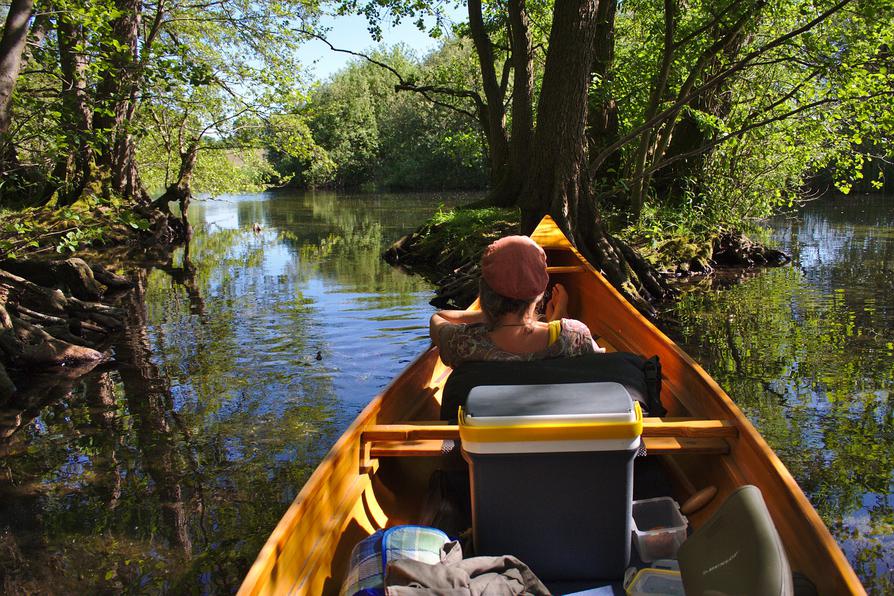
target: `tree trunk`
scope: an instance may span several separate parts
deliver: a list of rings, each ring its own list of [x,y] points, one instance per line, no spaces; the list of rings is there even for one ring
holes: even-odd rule
[[[191,141],[187,148],[180,153],[181,163],[177,180],[167,188],[165,192],[151,204],[168,216],[169,224],[177,242],[188,242],[191,235],[191,231],[188,219],[188,210],[191,198],[191,184],[197,160],[200,140],[196,139]],[[171,216],[169,203],[177,201],[179,205],[181,214],[179,222]]]
[[[675,4],[673,0],[664,0],[664,32],[662,58],[659,64],[657,74],[651,90],[650,97],[644,116],[644,121],[649,121],[657,114],[667,89],[675,54],[676,47],[674,43],[675,25]],[[637,221],[641,215],[649,185],[649,180],[645,172],[648,161],[649,155],[653,153],[658,133],[654,127],[641,132],[640,142],[635,155],[630,182],[630,195],[628,216],[631,221]],[[670,122],[665,126],[673,126]]]
[[[85,44],[83,27],[71,24],[61,15],[58,21],[57,31],[62,82],[62,125],[67,137],[68,153],[73,154],[74,172],[69,172],[66,165],[63,183],[71,179],[73,183],[59,203],[70,204],[79,198],[84,188],[90,181],[93,175],[94,164],[90,141],[92,130],[92,113],[87,92],[87,58],[79,49]]]
[[[570,0],[554,4],[553,21],[538,108],[537,128],[534,135],[532,160],[522,205],[522,231],[529,233],[544,214],[551,214],[574,242],[572,227],[577,227],[579,206],[589,201],[585,156],[588,90],[593,56],[598,0]]]
[[[28,31],[28,25],[33,9],[33,0],[11,0],[2,37],[0,41],[0,175],[5,179],[11,169],[15,167],[17,161],[14,147],[9,136],[9,130],[11,122],[11,103],[13,91],[19,74]]]
[[[717,133],[703,129],[689,111],[685,111],[673,128],[671,137],[665,140],[661,152],[655,156],[658,162],[671,160],[671,165],[658,171],[652,178],[659,200],[677,205],[687,196],[695,198],[701,196],[701,183],[704,176],[704,167],[710,152],[704,149],[713,141]],[[732,108],[732,79],[727,79],[722,83],[710,88],[687,104],[693,109],[713,115],[722,120],[728,116]],[[732,36],[721,55],[727,60],[713,59],[707,68],[705,78],[710,79],[724,69],[724,64],[733,60],[749,38],[743,31]],[[675,156],[690,155],[679,160]]]
[[[593,65],[592,70],[594,77],[598,79],[596,93],[591,92],[588,121],[589,148],[591,153],[598,153],[619,139],[619,121],[618,106],[613,96],[613,74],[615,47],[615,39],[614,32],[617,0],[601,0],[598,5]],[[619,177],[619,170],[621,165],[620,152],[616,152],[600,166],[602,186],[611,186]]]
[[[509,152],[509,145],[505,122],[505,111],[503,105],[504,93],[499,84],[495,70],[493,48],[483,21],[481,0],[469,0],[468,5],[469,27],[479,60],[486,103],[486,113],[482,119],[482,124],[488,144],[490,163],[490,178],[493,185],[499,185],[505,176]]]
[[[586,155],[586,133],[590,76],[595,50],[595,37],[598,9],[598,0],[570,0],[555,3],[547,58],[545,67],[531,162],[522,209],[522,233],[530,233],[544,214],[550,214],[572,243],[632,302],[645,312],[655,313],[647,299],[662,297],[664,293],[662,282],[635,252],[607,234],[602,225],[589,189]]]
[[[512,108],[512,123],[508,154],[509,162],[501,179],[492,179],[493,186],[489,198],[492,203],[499,206],[517,205],[529,163],[534,132],[533,111],[533,88],[534,82],[533,51],[525,0],[510,0],[508,4],[512,68],[513,73]]]
[[[141,201],[148,201],[148,195],[139,178],[135,158],[135,145],[129,126],[135,110],[139,81],[138,42],[142,5],[142,0],[116,0],[116,7],[121,13],[112,23],[112,37],[118,44],[105,44],[102,49],[109,62],[97,90],[97,104],[104,109],[94,116],[94,128],[100,135],[100,146],[96,161],[105,169],[110,189],[126,198],[135,198]]]

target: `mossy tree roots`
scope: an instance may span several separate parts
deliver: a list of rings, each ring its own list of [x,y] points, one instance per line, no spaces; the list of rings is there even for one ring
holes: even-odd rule
[[[106,292],[130,287],[129,281],[98,266],[91,267],[81,259],[73,258],[61,262],[9,261],[0,263],[0,398],[8,397],[16,390],[7,372],[11,368],[22,370],[47,367],[78,366],[99,362],[106,358],[101,346],[110,332],[120,329],[123,312],[118,308],[104,304],[100,300]]]

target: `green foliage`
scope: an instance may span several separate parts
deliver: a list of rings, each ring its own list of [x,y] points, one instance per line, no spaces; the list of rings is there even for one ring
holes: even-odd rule
[[[312,92],[302,114],[307,120],[315,147],[293,158],[283,156],[276,160],[277,168],[283,176],[298,175],[301,182],[310,186],[375,187],[394,189],[481,188],[485,185],[484,156],[477,125],[465,115],[434,105],[413,92],[395,92],[396,78],[391,72],[362,59],[350,64]],[[472,48],[457,40],[447,40],[440,49],[420,62],[402,45],[375,52],[371,57],[390,66],[402,74],[405,80],[430,81],[461,77],[470,78],[475,74],[467,68]]]
[[[507,234],[518,233],[520,222],[520,214],[517,208],[463,208],[446,210],[440,209],[420,230],[421,237],[419,245],[419,252],[437,254],[447,248],[457,256],[460,261],[468,260],[477,261],[484,248],[494,241]]]
[[[129,205],[117,199],[110,200],[89,196],[67,207],[57,208],[51,206],[4,212],[0,221],[0,258],[14,259],[33,255],[57,253],[65,257],[86,246],[120,242],[134,230],[147,230],[150,222],[133,212]]]
[[[179,180],[182,160],[192,146],[210,144],[229,152],[200,151],[195,179],[199,191],[252,190],[264,185],[274,174],[256,150],[265,147],[281,147],[286,154],[305,155],[314,148],[306,124],[295,114],[286,117],[285,104],[302,100],[297,90],[304,84],[296,50],[304,39],[293,31],[297,24],[313,29],[319,6],[312,0],[241,0],[223,3],[154,3],[142,4],[135,53],[122,42],[117,20],[127,16],[127,4],[119,0],[63,0],[46,6],[36,5],[34,27],[44,33],[27,51],[28,66],[18,78],[13,109],[12,141],[22,166],[17,174],[17,189],[40,200],[58,188],[63,195],[80,193],[82,162],[91,164],[95,157],[83,155],[100,151],[117,134],[128,133],[136,141],[138,165],[145,170],[146,181],[156,193]],[[105,90],[108,80],[126,79],[133,90],[133,114],[116,114],[122,98]],[[94,125],[101,118],[114,119],[122,130],[101,129]],[[66,69],[65,58],[82,64],[73,76]],[[78,105],[74,104],[73,86],[82,88]],[[121,93],[132,93],[126,85]]]
[[[193,192],[215,196],[230,192],[256,192],[264,189],[279,176],[266,157],[265,149],[261,148],[231,149],[219,148],[207,143],[200,149],[192,183]],[[175,181],[176,168],[180,165],[172,162],[171,157],[161,146],[151,144],[151,137],[147,137],[138,149],[138,158],[141,164],[141,174],[144,182],[152,194],[160,194],[167,186]]]
[[[765,52],[771,42],[799,28],[833,6],[832,2],[801,3],[785,2],[727,4],[706,0],[677,7],[674,23],[675,52],[664,94],[659,99],[658,112],[670,106],[692,76],[694,88],[753,54],[746,67],[720,82],[716,92],[707,91],[685,105],[672,121],[676,124],[672,143],[688,133],[680,122],[693,126],[704,141],[705,150],[671,166],[661,160],[674,157],[675,146],[661,154],[653,143],[646,167],[658,177],[665,166],[673,181],[655,181],[645,197],[646,204],[628,236],[644,238],[653,246],[674,233],[699,236],[722,226],[744,227],[779,210],[792,207],[805,197],[808,181],[822,188],[831,179],[845,192],[863,177],[866,164],[894,156],[894,66],[889,49],[894,38],[894,22],[880,14],[894,14],[894,2],[883,0],[855,4]],[[618,100],[621,134],[642,124],[662,57],[665,16],[662,4],[636,0],[620,4],[616,25],[616,54],[610,91],[597,85],[591,93],[608,94]],[[744,23],[741,33],[699,71],[699,60],[718,39],[719,32],[741,17]],[[622,171],[615,194],[627,195],[635,143],[622,148]],[[884,167],[871,169],[875,189],[882,187]],[[718,19],[721,7],[731,9]]]

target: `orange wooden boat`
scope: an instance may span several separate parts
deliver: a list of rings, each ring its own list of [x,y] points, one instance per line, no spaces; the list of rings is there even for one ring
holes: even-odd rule
[[[719,494],[705,508],[689,516],[690,524],[697,529],[736,487],[750,483],[760,488],[786,550],[792,568],[816,584],[820,594],[866,593],[847,559],[789,471],[726,393],[700,366],[638,312],[572,247],[551,218],[545,217],[532,236],[547,252],[550,276],[570,290],[569,315],[584,321],[607,349],[660,356],[664,378],[661,397],[669,417],[644,419],[643,439],[650,457],[660,457],[681,503],[700,488],[716,486]],[[431,472],[438,468],[442,441],[459,437],[457,427],[437,422],[441,393],[450,369],[440,361],[436,347],[424,352],[360,413],[325,457],[277,525],[241,585],[239,595],[338,593],[353,545],[379,528],[417,522]]]

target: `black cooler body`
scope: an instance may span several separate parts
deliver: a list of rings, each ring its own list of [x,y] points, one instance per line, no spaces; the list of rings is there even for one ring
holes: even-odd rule
[[[560,580],[621,579],[630,560],[633,462],[639,447],[642,424],[641,408],[619,383],[581,383],[573,384],[481,386],[473,388],[459,417],[462,452],[470,467],[473,528],[476,555],[514,555],[524,562],[543,580]]]

